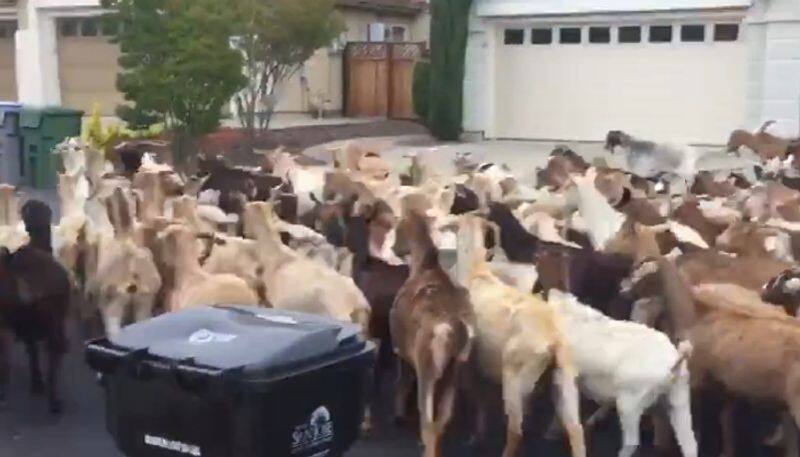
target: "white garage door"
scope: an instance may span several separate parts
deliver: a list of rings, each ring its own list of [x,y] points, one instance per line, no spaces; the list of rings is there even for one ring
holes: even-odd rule
[[[122,104],[124,98],[116,89],[116,79],[118,68],[119,47],[109,42],[109,38],[104,36],[103,23],[93,18],[65,18],[59,20],[58,53],[62,104],[68,107],[84,110],[88,116],[95,102],[99,104],[101,115],[108,116],[113,115],[117,105]]]
[[[647,138],[710,144],[724,143],[731,129],[740,127],[745,117],[747,51],[737,23],[689,22],[668,24],[590,25],[541,25],[502,27],[498,29],[496,60],[496,134],[502,138],[597,141],[603,139],[608,130],[619,129]]]
[[[16,22],[0,22],[0,101],[14,101],[18,99],[17,95],[15,67],[15,48],[14,33],[16,26]]]

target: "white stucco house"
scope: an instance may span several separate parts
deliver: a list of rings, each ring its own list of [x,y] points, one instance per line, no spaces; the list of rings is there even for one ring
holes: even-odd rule
[[[109,41],[109,32],[98,18],[104,13],[100,6],[100,0],[0,0],[0,100],[16,100],[33,105],[61,105],[88,111],[98,102],[102,115],[113,115],[116,107],[125,100],[116,89],[119,47]],[[346,30],[329,48],[319,50],[300,73],[281,85],[278,111],[303,112],[309,109],[308,92],[320,93],[330,100],[331,111],[342,111],[342,47],[349,41],[405,41],[428,42],[427,0],[336,0],[336,7],[343,16]]]
[[[723,144],[732,129],[740,127],[752,128],[769,119],[777,120],[780,133],[797,136],[800,125],[800,0],[475,0],[471,17],[466,60],[464,129],[491,138],[504,138],[567,141],[600,141],[610,129],[621,129],[646,138],[686,141],[698,144]]]

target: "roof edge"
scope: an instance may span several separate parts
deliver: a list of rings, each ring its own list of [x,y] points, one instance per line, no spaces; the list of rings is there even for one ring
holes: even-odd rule
[[[476,13],[480,17],[550,16],[567,15],[588,15],[592,14],[670,12],[746,9],[752,6],[754,0],[673,0],[667,4],[660,1],[648,0],[619,0],[600,5],[596,1],[586,0],[580,0],[568,5],[560,1],[551,0],[539,3],[512,1],[495,2],[485,1],[477,5]]]

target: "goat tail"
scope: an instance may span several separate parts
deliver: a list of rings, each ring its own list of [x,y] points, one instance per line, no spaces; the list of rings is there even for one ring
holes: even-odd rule
[[[759,129],[757,133],[761,134],[766,133],[766,129],[775,124],[777,122],[774,120],[767,120]]]
[[[678,358],[673,365],[670,371],[673,379],[675,379],[679,374],[682,368],[688,361],[688,360],[692,355],[694,348],[692,344],[689,340],[682,340],[678,345]]]

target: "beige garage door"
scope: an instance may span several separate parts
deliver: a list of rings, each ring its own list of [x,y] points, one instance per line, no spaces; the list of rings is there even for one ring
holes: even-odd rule
[[[14,32],[17,24],[13,22],[0,22],[0,100],[5,101],[16,101],[18,97],[17,95],[15,65],[15,49]]]
[[[59,73],[63,106],[84,110],[87,114],[91,112],[94,102],[99,103],[102,115],[113,115],[116,107],[124,101],[123,97],[116,89],[116,77],[118,70],[119,49],[117,45],[110,43],[107,36],[103,35],[101,24],[95,19],[89,18],[78,19],[74,18],[59,19],[58,53],[59,57]]]
[[[579,25],[536,25],[499,28],[496,61],[496,131],[499,138],[602,141],[608,130],[621,129],[645,138],[712,144],[724,143],[730,131],[741,126],[745,116],[746,84],[746,47],[737,22],[715,22],[707,20],[694,22],[612,25],[605,24]]]

